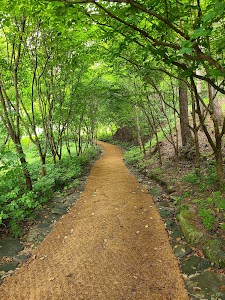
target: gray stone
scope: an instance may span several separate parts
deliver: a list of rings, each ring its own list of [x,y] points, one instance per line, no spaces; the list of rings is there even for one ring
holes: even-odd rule
[[[186,280],[186,285],[190,294],[191,295],[195,295],[199,297],[197,298],[192,298],[195,299],[201,299],[220,300],[224,300],[225,298],[225,293],[224,289],[225,281],[225,276],[222,274],[217,274],[211,271],[205,271],[200,274],[198,274],[190,279]]]
[[[76,203],[75,202],[79,197],[79,195],[76,199],[76,197],[68,197],[67,200],[66,200],[69,205],[74,204],[72,203]],[[79,194],[80,196],[80,193]]]
[[[192,252],[192,249],[186,245],[184,244],[182,245],[176,245],[174,248],[174,253],[177,258],[181,258],[184,257]]]
[[[170,218],[174,216],[175,212],[176,211],[172,208],[168,208],[160,206],[158,209],[159,209],[160,216],[163,218]]]
[[[169,231],[170,229],[172,241],[176,240],[178,238],[183,238],[183,233],[179,224],[176,223],[175,220],[170,220],[172,219],[165,221],[166,227]]]
[[[149,193],[153,196],[159,196],[163,193],[163,189],[159,186],[156,186],[149,188]]]
[[[67,208],[58,208],[56,207],[52,209],[51,212],[53,214],[61,215],[67,212]]]
[[[67,210],[68,206],[68,203],[66,202],[64,203],[57,203],[59,204],[55,205],[55,209],[56,208],[64,210]]]
[[[65,197],[55,197],[51,200],[54,202],[59,203],[63,203],[65,201]]]
[[[23,262],[27,260],[30,256],[28,253],[28,255],[22,254],[24,255],[19,255],[13,258],[17,261],[22,261]]]
[[[205,270],[211,266],[211,262],[209,260],[196,256],[190,256],[187,260],[181,259],[180,264],[181,262],[181,268],[184,273],[188,275],[190,275],[196,273],[201,272]]]
[[[15,270],[18,264],[18,261],[11,261],[13,262],[8,262],[4,263],[1,265],[0,266],[0,271],[2,271],[7,272],[11,270]]]
[[[51,223],[52,224],[50,219],[49,219],[47,220],[46,220],[42,223],[37,224],[37,226],[39,229],[43,229],[41,228],[45,229],[51,227]]]
[[[39,231],[37,227],[33,227],[35,228],[31,228],[27,236],[27,241],[31,243],[35,243],[38,237],[39,233]]]
[[[24,248],[20,240],[16,239],[9,239],[5,240],[0,240],[0,257],[9,256],[11,256],[15,254],[24,249]]]

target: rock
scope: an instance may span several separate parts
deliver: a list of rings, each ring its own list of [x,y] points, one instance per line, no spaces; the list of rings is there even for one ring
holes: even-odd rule
[[[37,227],[34,227],[30,229],[27,236],[27,241],[30,243],[35,244],[39,234],[39,231]]]
[[[188,290],[191,295],[194,294],[198,297],[192,299],[200,299],[221,300],[225,299],[225,292],[222,287],[223,287],[225,280],[225,276],[222,274],[217,274],[211,271],[205,271],[200,274],[198,274],[187,280],[186,283]]]
[[[177,218],[181,227],[181,229],[185,238],[190,244],[194,245],[198,245],[198,244],[203,242],[205,239],[203,232],[197,230],[191,222],[191,219],[194,218],[194,214],[188,209],[182,209],[180,213],[177,216]]]
[[[166,227],[169,231],[170,229],[170,233],[172,240],[176,241],[177,238],[183,238],[183,233],[179,224],[178,224],[173,220],[168,220],[164,223],[166,223]]]
[[[67,212],[67,208],[58,208],[56,207],[52,209],[51,212],[53,214],[62,215]]]
[[[181,268],[184,273],[188,275],[190,275],[194,273],[198,273],[203,271],[210,267],[211,266],[211,262],[209,260],[196,256],[190,256],[187,260],[181,259],[180,264],[181,262]]]
[[[8,262],[4,263],[1,265],[0,266],[0,271],[2,271],[7,272],[11,270],[15,270],[17,266],[19,263],[18,261],[11,261],[13,262]]]
[[[213,239],[206,242],[203,247],[203,251],[206,257],[207,257],[221,267],[225,267],[225,242],[221,240],[217,239]]]
[[[41,223],[37,224],[37,228],[42,229],[42,227],[44,231],[46,229],[52,226],[50,225],[52,224],[50,219],[45,219],[44,218],[43,223]]]
[[[168,186],[167,185],[166,190],[168,193],[169,194],[171,194],[175,192],[176,191],[174,187],[172,186]]]
[[[57,203],[59,204],[55,205],[55,208],[62,209],[60,210],[67,211],[68,206],[69,206],[67,202],[63,202],[65,203]]]
[[[51,200],[53,201],[51,202],[62,203],[65,201],[65,197],[55,197]]]
[[[163,218],[170,218],[174,216],[175,214],[175,210],[172,208],[168,208],[159,206],[158,208],[159,210],[160,216]]]
[[[192,251],[192,249],[188,246],[184,244],[182,245],[177,245],[173,248],[175,256],[178,258],[182,258],[191,253]]]
[[[15,254],[24,249],[24,248],[20,240],[18,239],[9,239],[5,240],[0,240],[0,257],[9,256],[11,256]]]
[[[70,197],[68,197],[66,201],[70,206],[74,203],[75,203],[75,201],[80,197],[75,198],[77,197],[72,196]],[[81,194],[79,193],[78,193],[79,195]]]
[[[30,256],[30,254],[24,255],[26,254],[21,254],[23,255],[19,255],[13,258],[15,259],[15,260],[19,262],[23,262],[27,260]]]
[[[159,196],[163,193],[163,189],[159,186],[156,186],[149,188],[149,193],[153,196]]]

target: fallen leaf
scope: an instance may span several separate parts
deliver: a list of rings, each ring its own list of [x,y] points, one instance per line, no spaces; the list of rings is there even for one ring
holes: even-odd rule
[[[43,260],[47,258],[47,255],[44,255],[44,256],[39,259],[42,260]]]
[[[193,290],[196,292],[200,292],[201,290],[201,288],[199,287],[193,287]]]
[[[55,279],[55,277],[50,277],[52,278],[48,278],[48,281],[54,281]]]

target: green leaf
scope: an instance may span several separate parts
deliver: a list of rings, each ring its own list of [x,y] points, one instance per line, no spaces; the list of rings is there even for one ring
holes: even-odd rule
[[[192,74],[193,70],[189,68],[185,70],[181,75],[181,77],[184,77],[182,78],[186,77],[190,77]]]
[[[209,12],[205,15],[202,17],[203,22],[207,22],[206,23],[214,19],[217,14],[215,11],[211,11]]]
[[[191,48],[183,48],[179,50],[179,54],[191,54],[193,49]]]
[[[212,29],[206,29],[203,27],[198,28],[196,29],[191,37],[191,39],[195,39],[202,36],[203,37],[208,36],[212,33]]]
[[[212,71],[211,69],[209,73],[210,75],[215,77],[224,76],[224,73],[223,73],[217,69],[212,69]]]

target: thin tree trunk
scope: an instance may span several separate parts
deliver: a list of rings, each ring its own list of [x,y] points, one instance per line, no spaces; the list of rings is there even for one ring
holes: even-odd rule
[[[140,148],[143,153],[146,154],[146,152],[143,141],[142,142],[141,131],[140,123],[139,119],[137,107],[135,105],[136,124],[137,134],[137,140]]]
[[[194,137],[195,155],[195,168],[198,169],[199,169],[200,165],[200,152],[199,143],[198,134],[199,126],[197,125],[196,114],[196,105],[194,97],[193,92],[191,92],[192,102],[192,111],[193,127]]]
[[[25,158],[25,154],[22,147],[20,140],[18,137],[16,137],[15,142],[16,151],[17,151],[22,168],[24,176],[26,181],[26,185],[29,190],[32,190],[32,182],[30,174],[28,169],[28,165],[26,160]]]
[[[188,98],[187,87],[185,83],[181,80],[179,80],[179,108],[180,126],[181,130],[182,146],[186,148],[190,148],[191,147],[193,143],[189,123],[188,104]]]

